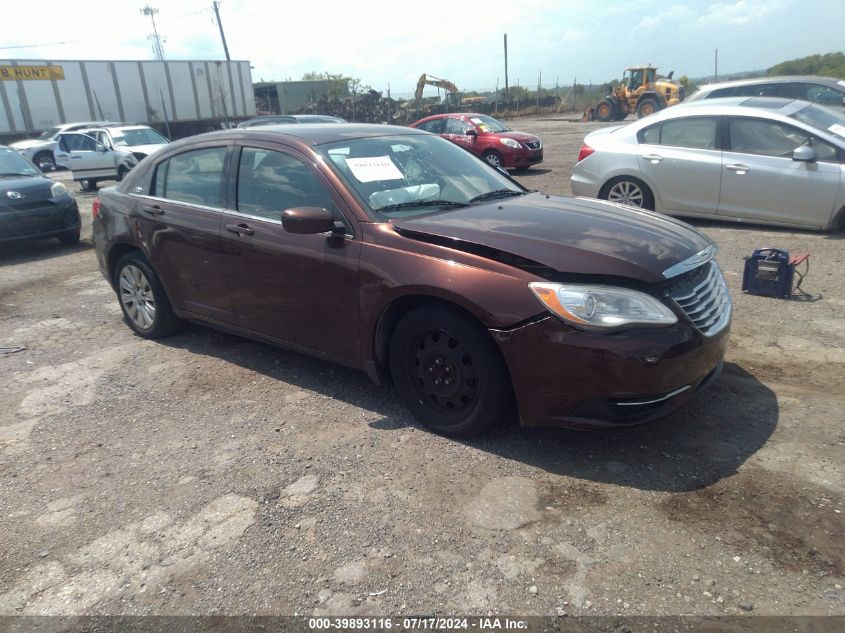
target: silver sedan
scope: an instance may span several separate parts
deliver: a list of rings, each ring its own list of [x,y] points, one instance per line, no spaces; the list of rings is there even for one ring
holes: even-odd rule
[[[587,135],[570,179],[574,195],[599,198],[674,215],[830,230],[845,226],[845,114],[810,102],[762,97],[716,99],[678,105],[625,126],[612,126]]]

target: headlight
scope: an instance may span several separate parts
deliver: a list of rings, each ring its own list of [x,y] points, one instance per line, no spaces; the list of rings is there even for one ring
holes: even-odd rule
[[[554,314],[570,324],[610,328],[633,324],[670,325],[677,322],[677,317],[667,306],[651,296],[638,291],[610,286],[533,282],[528,285],[540,301]]]
[[[513,139],[509,138],[499,138],[500,142],[505,145],[512,148],[517,149],[521,148],[520,143]]]
[[[60,182],[54,182],[51,187],[51,197],[57,197],[67,192],[67,188]]]

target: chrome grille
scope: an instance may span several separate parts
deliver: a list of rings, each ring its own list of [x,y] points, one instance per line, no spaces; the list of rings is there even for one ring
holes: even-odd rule
[[[540,149],[541,145],[541,141],[533,141],[529,142],[525,142],[524,145],[527,148],[533,150]]]
[[[669,291],[670,295],[697,328],[706,336],[713,336],[722,330],[730,321],[732,302],[723,274],[716,263],[711,261],[703,265],[681,282],[672,287]]]

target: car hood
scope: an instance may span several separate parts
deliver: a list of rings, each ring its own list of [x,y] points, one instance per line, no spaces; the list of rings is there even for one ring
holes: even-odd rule
[[[55,181],[45,177],[35,176],[0,176],[0,206],[16,206],[23,202],[35,202],[49,199],[51,196],[51,188]],[[10,198],[6,192],[15,192],[22,194],[23,198]]]
[[[43,146],[51,146],[56,142],[52,140],[36,139],[27,139],[19,141],[10,144],[9,146],[17,150],[24,149],[29,149],[34,147]]]
[[[420,239],[430,236],[449,239],[456,249],[463,243],[494,249],[539,264],[563,274],[624,277],[648,283],[666,280],[663,271],[699,253],[713,242],[685,223],[651,212],[591,199],[557,197],[534,193],[487,204],[476,205],[421,217],[391,219],[392,224],[402,234]]]
[[[507,132],[489,133],[494,135],[500,138],[510,138],[522,143],[530,141],[534,141],[539,140],[537,136],[530,134],[518,131],[511,131]]]
[[[118,147],[118,151],[126,152],[131,154],[140,153],[147,156],[168,145],[164,143],[152,144],[132,146],[126,146],[122,145]]]

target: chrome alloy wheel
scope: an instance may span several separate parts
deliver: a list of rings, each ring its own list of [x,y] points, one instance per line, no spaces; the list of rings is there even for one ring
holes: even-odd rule
[[[149,282],[141,269],[129,263],[121,271],[119,279],[119,293],[121,302],[127,315],[138,328],[145,330],[152,328],[155,320],[156,310],[153,292]]]
[[[643,208],[644,196],[642,189],[636,184],[630,181],[624,180],[613,185],[608,192],[608,200],[616,203]]]

